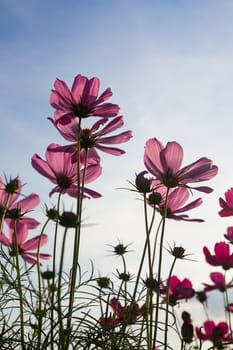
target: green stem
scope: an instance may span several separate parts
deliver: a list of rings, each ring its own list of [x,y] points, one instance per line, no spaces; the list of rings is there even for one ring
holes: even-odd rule
[[[51,350],[55,349],[54,348],[53,337],[54,339],[54,314],[55,304],[54,306],[55,300],[55,289],[56,267],[56,255],[57,245],[58,225],[59,225],[58,221],[56,221],[54,237],[53,252],[53,257],[52,268],[53,274],[52,285],[51,304],[51,309],[50,328],[51,348]],[[59,215],[61,197],[61,193],[59,193],[58,197],[57,206],[57,211]]]
[[[41,230],[40,236],[37,249],[37,269],[38,287],[38,304],[37,308],[38,322],[38,336],[37,349],[40,350],[41,342],[42,323],[43,319],[42,308],[42,302],[41,281],[40,262],[39,260],[40,256],[40,248],[42,236],[45,229],[49,221],[49,219],[47,219]]]
[[[225,310],[226,308],[229,304],[229,300],[227,287],[226,282],[226,270],[225,272],[225,276],[224,280],[225,286],[225,301],[226,299]],[[229,334],[232,334],[232,325],[230,311],[227,311],[229,330]]]
[[[21,346],[22,350],[26,350],[24,338],[24,311],[23,298],[22,287],[20,270],[19,261],[19,249],[17,241],[17,234],[16,225],[16,221],[14,221],[14,233],[15,253],[16,262],[15,266],[17,275],[18,286],[17,290],[19,295],[20,317],[20,328],[21,342]]]
[[[164,209],[163,213],[162,224],[160,241],[159,252],[158,271],[158,289],[156,298],[156,302],[155,321],[154,333],[153,342],[153,348],[154,348],[156,344],[157,332],[158,327],[159,309],[160,287],[161,276],[162,272],[162,268],[163,248],[163,243],[165,232],[165,226],[167,214],[167,208],[168,200],[169,188],[167,188],[167,191],[165,197]],[[164,349],[166,350],[167,346],[166,344],[166,346]]]
[[[165,326],[164,339],[164,343],[165,349],[167,349],[167,345],[168,327],[168,322],[169,300],[170,282],[173,270],[175,265],[176,259],[176,257],[175,257],[171,266],[168,277],[167,281],[166,298],[166,303],[165,320]]]
[[[153,212],[153,214],[150,225],[148,223],[147,211],[146,206],[146,196],[144,193],[144,219],[146,231],[146,238],[140,262],[134,289],[132,300],[135,300],[138,286],[141,275],[141,273],[144,262],[146,255],[146,250],[149,242],[149,246],[148,250],[149,252],[151,251],[150,246],[149,239],[150,233],[152,229],[154,221],[155,216]],[[151,254],[149,258],[148,257],[149,263],[149,269],[150,275],[152,275],[153,277]]]
[[[62,275],[64,258],[65,247],[66,237],[68,230],[68,228],[66,228],[64,234],[62,244],[61,253],[59,270],[58,281],[57,295],[58,305],[58,314],[60,330],[59,331],[60,336],[59,338],[59,342],[61,345],[61,349],[63,349],[65,345],[64,329],[63,324],[62,311],[61,298],[62,282],[61,284],[62,279]]]
[[[87,166],[88,154],[88,149],[86,150],[85,155],[83,170],[83,175],[81,180],[80,173],[80,162],[81,146],[80,142],[81,138],[81,118],[79,118],[79,125],[77,139],[77,205],[76,209],[77,219],[77,225],[75,229],[74,247],[73,254],[73,258],[71,274],[70,291],[69,305],[67,319],[67,340],[66,345],[64,349],[68,350],[71,328],[72,314],[73,310],[74,298],[76,283],[77,272],[79,261],[79,255],[80,241],[81,231],[82,209],[83,195],[84,191],[85,175]]]

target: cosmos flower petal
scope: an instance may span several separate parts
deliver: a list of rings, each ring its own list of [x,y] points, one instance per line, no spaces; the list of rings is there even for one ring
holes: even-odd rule
[[[161,178],[161,174],[164,170],[162,164],[161,165],[160,152],[162,151],[163,147],[162,143],[160,142],[155,138],[151,139],[150,139],[146,142],[144,156],[144,161],[145,165],[150,172],[159,179]]]
[[[166,146],[160,153],[160,157],[162,166],[165,171],[167,170],[173,173],[175,173],[179,170],[183,160],[183,150],[181,146],[176,142],[168,142]]]
[[[114,155],[115,156],[119,156],[125,153],[125,151],[118,148],[112,147],[110,147],[106,146],[106,147],[99,144],[99,145],[95,147],[103,152]]]
[[[40,201],[40,199],[38,195],[33,193],[31,194],[25,198],[19,201],[18,200],[17,207],[21,209],[21,212],[26,212],[34,208],[39,205]]]
[[[22,246],[23,249],[26,250],[31,251],[29,250],[34,250],[38,249],[38,246],[40,242],[40,247],[44,246],[48,241],[48,236],[44,234],[40,235],[42,236],[37,236],[30,239],[25,242]]]
[[[31,163],[32,165],[35,170],[39,172],[39,173],[45,177],[46,177],[52,181],[54,181],[54,173],[46,161],[42,159],[39,155],[35,154],[32,156]]]
[[[71,92],[74,99],[77,104],[80,103],[82,96],[84,92],[85,88],[88,83],[88,79],[80,74],[78,74],[74,79],[73,86],[72,84]]]
[[[118,116],[111,120],[110,121],[101,131],[96,133],[97,136],[101,136],[114,131],[120,128],[124,125],[123,117],[122,116]],[[106,118],[103,120],[108,121],[108,119]],[[94,126],[95,128],[95,125]]]
[[[7,236],[6,237],[4,233],[1,233],[0,236],[0,242],[4,245],[8,247],[11,246],[12,242]]]

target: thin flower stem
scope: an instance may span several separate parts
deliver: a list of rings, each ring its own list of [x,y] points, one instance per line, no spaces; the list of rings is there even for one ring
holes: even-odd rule
[[[148,293],[148,303],[147,301],[148,306],[147,308],[148,310],[149,322],[146,323],[147,327],[147,342],[148,350],[152,350],[152,346],[153,338],[152,340],[153,322],[153,293],[151,289],[152,288],[149,288]],[[148,222],[147,205],[146,201],[146,197],[144,195],[144,205],[145,221],[146,237],[146,241],[148,256],[148,257],[149,279],[152,280],[153,278],[153,269],[151,253],[150,236],[152,225],[150,225],[150,229],[149,230]]]
[[[61,297],[62,283],[61,284],[62,279],[63,266],[64,258],[65,246],[67,231],[68,233],[68,228],[66,228],[64,232],[64,234],[62,244],[60,262],[58,278],[57,298],[58,302],[58,310],[59,328],[60,326],[59,332],[60,336],[59,337],[59,342],[61,345],[61,349],[63,349],[65,344],[64,331],[62,313]]]
[[[152,229],[155,217],[154,212],[153,214],[150,225],[148,225],[147,210],[145,210],[146,206],[146,197],[144,194],[144,218],[146,230],[146,238],[141,258],[136,280],[134,290],[132,299],[135,300],[138,286],[141,275],[141,273],[145,258],[146,254],[146,251],[148,243],[150,233]],[[150,270],[151,273],[151,267],[149,270]],[[152,274],[153,276],[153,271]]]
[[[40,247],[41,243],[42,235],[50,219],[47,219],[41,230],[40,236],[37,249],[37,270],[38,288],[38,304],[37,308],[38,316],[38,334],[37,349],[40,350],[41,342],[42,324],[43,317],[42,310],[42,300],[41,283],[40,260],[39,262],[40,257]]]
[[[167,281],[166,298],[166,303],[165,320],[165,327],[164,338],[164,342],[165,350],[167,346],[168,328],[168,320],[169,302],[169,298],[170,282],[172,274],[177,258],[175,257],[172,263],[169,273]]]
[[[123,290],[123,286],[124,284],[124,289],[125,301],[126,303],[127,289],[127,283],[126,279],[124,282],[122,279],[122,283],[120,285],[118,295],[120,295],[120,292],[122,288]],[[123,268],[123,274],[125,274],[126,275],[127,273],[126,262],[123,254],[121,257],[122,258]]]
[[[16,262],[15,266],[17,275],[18,286],[17,289],[19,296],[20,317],[20,326],[21,344],[22,350],[26,350],[24,338],[24,309],[23,296],[22,289],[21,276],[19,262],[19,250],[17,240],[17,233],[16,226],[16,222],[14,219],[14,236],[15,254],[15,258]]]
[[[176,321],[175,324],[176,331],[181,342],[183,342],[183,341],[180,330],[182,326],[181,327],[181,323],[179,319],[176,314],[174,307],[172,307],[172,313],[174,316]],[[185,347],[185,342],[184,344],[184,349]]]
[[[229,304],[228,289],[227,290],[226,279],[226,273],[227,273],[225,270],[225,276],[224,280],[225,286],[225,310],[227,309],[226,308]],[[230,311],[226,311],[227,313],[228,318],[229,332],[231,335],[232,333],[232,325]]]
[[[0,223],[0,233],[2,232],[4,220],[6,216],[7,211],[9,202],[10,200],[10,194],[7,195],[6,203],[4,204],[3,211],[1,214]]]
[[[159,235],[160,228],[163,221],[163,219],[161,219],[158,225],[155,237],[154,244],[153,254],[152,261],[152,266],[154,266],[156,254],[157,242]],[[154,211],[155,213],[155,210]]]
[[[148,262],[149,274],[149,278],[152,279],[153,277],[153,270],[152,261],[151,252],[150,237],[150,233],[151,231],[149,229],[148,218],[147,207],[146,194],[144,194],[144,210],[145,224],[146,236],[146,240],[148,256]],[[151,229],[151,224],[150,227]]]
[[[55,289],[56,265],[56,255],[57,245],[58,225],[58,221],[56,221],[54,237],[53,252],[53,257],[52,268],[53,274],[52,285],[51,304],[51,308],[50,327],[51,347],[51,350],[55,349],[54,348],[53,338],[54,324],[54,312],[55,306],[54,308],[55,296]],[[58,197],[57,206],[57,211],[59,215],[61,197],[61,193],[59,193]]]
[[[72,313],[73,306],[74,300],[75,287],[76,283],[77,270],[79,262],[79,255],[80,241],[81,229],[82,213],[83,191],[84,193],[85,174],[87,165],[88,155],[88,150],[86,150],[85,155],[83,175],[81,180],[80,173],[80,165],[81,143],[81,118],[79,118],[78,126],[79,124],[77,139],[77,205],[76,209],[77,219],[77,225],[75,229],[74,247],[73,254],[73,259],[71,277],[70,291],[69,306],[67,320],[67,340],[66,345],[63,349],[68,349],[69,345],[69,341],[71,329]]]
[[[158,289],[156,299],[156,307],[155,324],[154,331],[153,344],[153,348],[154,348],[156,344],[157,332],[158,325],[159,311],[159,307],[160,289],[160,285],[162,269],[163,248],[163,243],[165,232],[165,225],[167,214],[167,208],[168,200],[169,188],[167,188],[165,199],[163,215],[162,222],[161,234],[160,241],[159,253],[158,270]],[[165,350],[167,349],[167,344],[163,344],[165,345]],[[164,326],[167,327],[167,325]]]

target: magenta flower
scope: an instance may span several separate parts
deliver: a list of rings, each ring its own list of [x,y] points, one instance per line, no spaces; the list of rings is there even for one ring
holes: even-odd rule
[[[196,334],[198,338],[205,341],[206,340],[210,340],[219,349],[221,349],[222,342],[230,340],[229,330],[228,326],[226,322],[220,322],[216,325],[214,321],[208,320],[203,323],[203,327],[199,327],[201,328],[196,327]],[[204,332],[203,334],[202,330],[204,327]]]
[[[33,193],[27,196],[20,200],[18,200],[22,190],[22,185],[21,181],[17,178],[11,181],[15,182],[14,186],[17,186],[17,191],[10,193],[8,191],[9,187],[3,183],[2,179],[0,177],[0,216],[1,218],[6,208],[7,209],[5,216],[6,221],[9,225],[13,225],[13,221],[18,220],[22,221],[23,223],[27,224],[28,228],[32,229],[38,226],[39,222],[33,218],[29,217],[25,215],[33,209],[40,203],[40,199],[38,195]]]
[[[224,292],[229,288],[233,287],[233,283],[232,282],[226,283],[224,274],[223,274],[219,272],[214,272],[210,273],[210,279],[211,279],[213,283],[212,285],[205,283],[202,284],[205,286],[204,291],[206,292],[218,289],[219,291]]]
[[[135,323],[138,317],[142,316],[142,312],[137,304],[138,303],[131,304],[133,305],[128,305],[123,307],[117,298],[116,299],[115,297],[110,300],[110,305],[114,312],[114,315],[116,319],[119,322],[125,322],[128,324],[130,324]]]
[[[48,147],[45,154],[46,160],[44,160],[36,154],[33,155],[32,160],[32,166],[42,175],[48,178],[52,183],[57,184],[52,190],[49,195],[51,196],[53,193],[58,192],[63,194],[65,193],[71,196],[76,198],[78,189],[77,184],[78,179],[77,172],[77,164],[72,161],[72,154],[60,151],[56,151],[60,145],[52,143]],[[85,184],[89,183],[93,181],[101,175],[102,168],[99,163],[95,159],[91,159],[86,169],[85,174]],[[100,194],[90,189],[85,187],[83,190],[83,196],[97,198],[101,196]],[[80,173],[80,178],[82,179],[84,174],[84,170],[85,169],[81,168]]]
[[[167,208],[166,217],[170,219],[179,220],[198,222],[202,222],[205,220],[199,219],[190,219],[188,215],[183,213],[199,206],[202,204],[202,200],[203,199],[199,198],[185,205],[190,195],[189,190],[183,187],[181,187],[174,189],[170,190],[168,197],[167,204]],[[165,207],[165,197],[167,190],[165,186],[159,188],[149,196],[148,202],[153,205],[154,194],[160,193],[162,197],[162,201],[155,206],[156,210],[162,214],[160,215],[164,215]]]
[[[233,216],[233,188],[230,188],[229,190],[225,192],[225,201],[223,198],[219,198],[219,203],[222,209],[219,211],[219,215],[222,217]]]
[[[131,304],[132,305],[123,306],[117,298],[113,297],[110,301],[109,303],[113,311],[113,316],[107,317],[101,317],[99,321],[99,322],[101,326],[106,328],[110,328],[117,325],[121,323],[134,324],[138,318],[144,314],[143,307],[141,310],[139,307],[137,303]]]
[[[203,248],[203,252],[205,256],[206,262],[213,266],[221,266],[225,270],[230,269],[233,265],[233,252],[231,255],[230,252],[229,245],[225,242],[220,242],[215,244],[214,251],[215,254],[211,255],[211,254],[208,248],[206,247]]]
[[[98,97],[100,85],[100,80],[96,77],[89,79],[86,77],[79,74],[75,78],[71,89],[71,91],[63,80],[56,79],[50,98],[50,104],[56,109],[59,114],[60,118],[67,116],[71,117],[85,118],[90,116],[109,117],[113,117],[117,115],[119,111],[119,106],[115,104],[109,103],[104,103],[113,95],[110,88],[107,89]]]
[[[227,232],[228,233],[224,234],[224,236],[231,244],[233,244],[233,228],[232,226],[227,228]]]
[[[162,184],[169,188],[178,187],[176,186],[188,187],[188,183],[193,183],[205,181],[212,179],[217,174],[218,170],[217,166],[214,165],[210,159],[204,157],[189,165],[182,168],[181,167],[183,159],[183,148],[176,142],[168,142],[166,146],[164,147],[161,142],[154,138],[146,141],[144,156],[144,162],[146,167]],[[195,187],[196,190],[208,193],[213,191],[211,188],[204,186],[200,187]]]
[[[9,238],[3,233],[0,234],[0,242],[4,245],[10,248],[10,255],[15,257],[17,250],[18,245],[18,252],[25,261],[31,264],[37,263],[37,252],[32,252],[38,249],[39,243],[41,248],[43,246],[48,242],[48,237],[45,233],[40,236],[37,236],[28,240],[27,241],[28,233],[28,229],[27,225],[21,222],[17,221],[16,224],[16,233],[15,235],[14,230],[11,226],[9,229]],[[51,256],[47,254],[40,253],[39,257],[42,259],[48,260]]]
[[[122,143],[127,142],[132,136],[132,131],[127,131],[123,132],[117,135],[105,136],[108,134],[113,132],[118,129],[122,127],[124,123],[122,116],[119,116],[109,121],[109,118],[102,118],[96,122],[95,122],[93,126],[89,128],[81,128],[81,138],[80,140],[81,148],[86,149],[96,149],[116,156],[126,153],[123,150],[115,147],[108,146]],[[64,119],[60,120],[54,113],[54,119],[49,118],[49,119],[65,139],[72,143],[66,146],[61,146],[61,150],[68,152],[77,152],[77,146],[79,130],[79,125],[76,119]],[[100,130],[99,130],[102,125],[105,126]]]
[[[169,284],[169,289],[168,293],[169,297],[168,303],[169,301],[169,305],[174,306],[176,305],[178,300],[187,299],[188,299],[192,298],[195,294],[195,292],[193,288],[192,289],[192,284],[190,280],[186,278],[182,280],[180,280],[177,276],[173,275],[170,279]],[[165,285],[162,283],[161,295],[162,294],[167,294],[168,283],[168,279]],[[166,300],[166,297],[164,297],[163,302],[167,301]]]

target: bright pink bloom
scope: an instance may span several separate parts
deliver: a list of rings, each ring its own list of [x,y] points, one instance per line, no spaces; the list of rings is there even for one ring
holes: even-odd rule
[[[166,146],[164,147],[161,142],[154,138],[148,140],[145,145],[144,162],[147,169],[164,185],[169,188],[178,187],[176,186],[188,187],[188,183],[193,183],[205,181],[212,179],[217,174],[218,170],[217,166],[214,165],[210,159],[204,157],[185,167],[181,168],[183,157],[183,148],[176,142],[168,142]],[[204,186],[200,187],[195,187],[196,190],[208,193],[213,191],[211,188]]]
[[[203,323],[203,327],[199,327],[201,328],[196,327],[196,333],[198,338],[202,340],[210,340],[215,346],[219,346],[225,341],[230,340],[229,331],[229,330],[228,326],[226,322],[220,322],[216,325],[214,321],[208,320]],[[204,332],[203,334],[202,330],[204,327]],[[220,349],[220,346],[216,348]]]
[[[108,146],[122,143],[127,142],[132,136],[132,131],[127,131],[123,132],[117,135],[107,136],[106,135],[113,132],[118,129],[122,127],[124,123],[122,116],[119,116],[109,121],[109,118],[102,118],[96,122],[95,122],[93,126],[89,128],[81,128],[81,138],[80,140],[81,148],[86,149],[96,149],[116,156],[126,153],[121,149],[117,148]],[[49,118],[49,119],[65,139],[72,143],[66,146],[62,146],[60,150],[76,153],[77,149],[78,136],[79,132],[79,125],[76,119],[64,119],[60,120],[54,113],[54,119]],[[105,126],[101,129],[99,128],[103,125]]]
[[[77,172],[77,164],[72,161],[72,154],[57,150],[60,145],[54,143],[49,145],[45,153],[46,161],[36,154],[33,155],[32,160],[32,166],[42,175],[48,178],[52,183],[57,184],[52,190],[49,195],[51,196],[53,193],[58,192],[63,194],[66,193],[71,196],[76,198],[78,189],[77,184],[78,179]],[[89,183],[93,181],[98,178],[101,174],[102,169],[98,161],[92,158],[87,166],[85,173],[85,184]],[[84,187],[83,196],[86,197],[90,196],[94,198],[97,198],[101,196],[100,194],[88,188]],[[80,171],[80,179],[82,179],[84,174],[83,166]]]
[[[75,78],[71,89],[71,91],[63,80],[56,79],[50,98],[50,103],[58,112],[60,117],[69,116],[71,119],[72,117],[85,118],[90,116],[109,117],[113,117],[117,115],[119,111],[119,106],[115,104],[109,103],[103,103],[107,100],[113,95],[110,88],[107,89],[98,97],[100,85],[100,80],[96,77],[89,79],[86,77],[79,74]]]
[[[233,283],[232,282],[228,283],[225,282],[225,278],[224,274],[223,274],[219,272],[212,272],[211,274],[210,272],[210,277],[213,283],[213,285],[207,284],[208,283],[203,283],[204,287],[205,285],[204,291],[206,292],[218,289],[219,291],[224,292],[225,292],[227,288],[229,288],[233,287]]]
[[[202,222],[205,220],[199,219],[190,219],[188,215],[183,213],[199,206],[202,204],[202,200],[203,199],[199,198],[185,205],[189,198],[190,194],[189,190],[183,187],[180,187],[175,189],[171,189],[168,196],[166,217],[170,219],[179,220],[198,222]],[[162,201],[157,205],[155,207],[157,211],[164,215],[165,207],[165,196],[168,188],[164,187],[159,187],[156,191],[149,195],[148,203],[153,205],[152,201],[155,193],[160,193],[162,197]]]
[[[223,198],[219,198],[219,203],[222,209],[219,211],[219,215],[222,217],[233,216],[233,188],[230,188],[229,190],[225,192],[225,201]]]
[[[169,293],[168,291],[169,297],[169,303],[172,307],[176,305],[178,300],[184,299],[188,299],[192,298],[195,294],[195,292],[193,288],[192,289],[192,284],[190,280],[186,278],[182,280],[180,280],[177,276],[173,275],[170,279],[169,286]],[[166,295],[167,293],[168,283],[168,279],[165,285],[162,282],[162,288],[160,292],[162,294]],[[163,300],[164,303],[166,300],[166,296]]]
[[[224,236],[231,244],[233,244],[233,228],[232,226],[227,228],[227,232],[228,233],[224,234]]]
[[[28,229],[27,225],[21,222],[17,221],[16,224],[16,236],[12,227],[9,228],[9,238],[3,233],[0,234],[0,242],[11,249],[10,255],[15,257],[16,252],[16,248],[18,245],[18,252],[25,261],[31,264],[37,263],[37,253],[32,251],[37,250],[40,242],[40,247],[44,246],[48,241],[48,237],[45,233],[40,236],[37,236],[28,240],[27,241],[28,233]],[[42,253],[38,256],[42,259],[48,260],[51,256],[48,254],[44,254]]]
[[[203,252],[205,255],[206,262],[213,266],[221,266],[225,270],[229,269],[233,267],[233,252],[231,255],[230,252],[229,245],[225,242],[220,242],[215,244],[214,251],[215,254],[211,255],[211,254],[208,248],[206,247],[203,248]]]
[[[24,223],[27,224],[28,228],[34,228],[38,226],[39,222],[33,218],[29,217],[25,215],[33,209],[40,203],[40,199],[38,195],[33,193],[28,196],[24,196],[23,199],[18,200],[22,190],[22,185],[21,181],[17,178],[10,182],[14,181],[17,188],[16,192],[8,194],[6,186],[0,177],[0,217],[2,216],[6,207],[7,207],[5,218],[7,223],[10,225],[13,224],[13,220],[19,220]],[[17,181],[17,186],[16,184]]]

